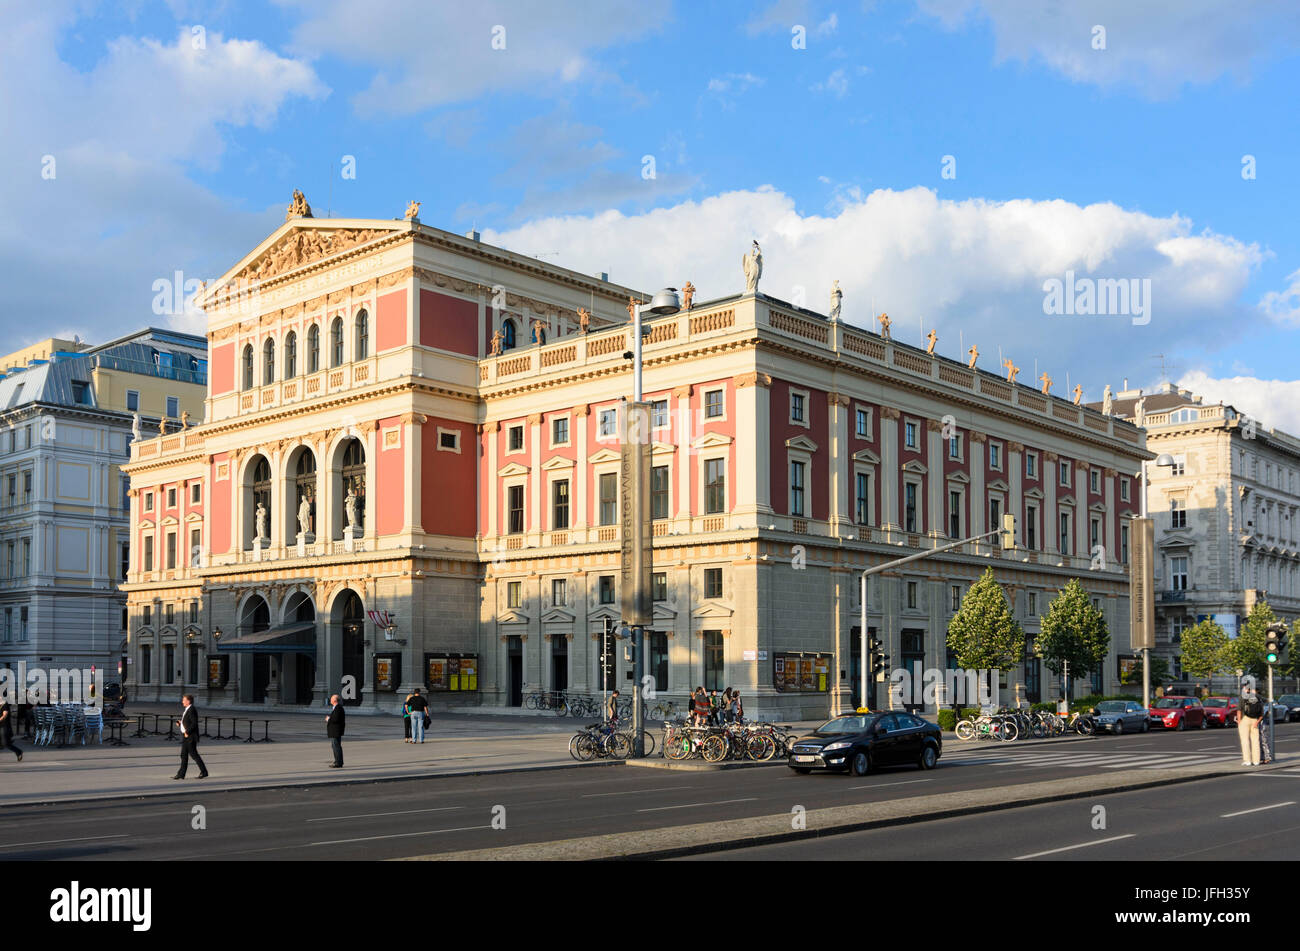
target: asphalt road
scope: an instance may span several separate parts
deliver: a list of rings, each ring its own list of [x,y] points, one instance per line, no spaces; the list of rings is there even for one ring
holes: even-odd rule
[[[614,766],[333,786],[205,793],[197,782],[177,794],[123,801],[7,807],[0,817],[0,860],[190,859],[211,860],[302,859],[378,859],[501,846],[708,821],[788,813],[795,804],[812,809],[1130,769],[1159,768],[1194,763],[1240,763],[1235,730],[1005,743],[948,741],[938,769],[892,768],[863,778],[821,774],[798,776],[782,765],[701,773]],[[1001,814],[983,821],[1005,851],[1021,824]],[[1300,753],[1300,725],[1278,727],[1279,753]],[[1234,778],[1230,782],[1268,783],[1300,794],[1300,773],[1286,778]],[[1150,793],[1151,797],[1194,798],[1207,781]],[[1086,808],[1078,801],[1041,808],[1065,815]],[[1037,846],[1046,840],[1026,822],[1025,837]],[[905,835],[907,830],[889,830],[872,835]],[[1181,810],[1172,810],[1172,822],[1180,821]],[[907,857],[920,857],[910,844]]]

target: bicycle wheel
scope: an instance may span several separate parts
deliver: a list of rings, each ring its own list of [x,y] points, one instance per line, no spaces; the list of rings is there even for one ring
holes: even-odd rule
[[[972,740],[977,732],[975,726],[970,720],[962,720],[957,723],[955,731],[958,738],[964,741]]]
[[[595,742],[589,733],[580,733],[574,735],[570,742],[569,747],[570,754],[578,761],[588,761],[595,758],[598,751]]]
[[[568,712],[568,707],[566,699],[563,697],[559,697],[552,706],[552,709],[556,716],[564,717]]]
[[[691,752],[691,744],[689,736],[684,733],[676,733],[665,736],[663,754],[665,758],[676,761],[688,758]]]
[[[653,733],[648,730],[643,732],[643,755],[647,757],[653,755],[656,745],[655,737]]]
[[[1002,721],[1000,725],[1001,729],[999,738],[1003,741],[1015,741],[1019,736],[1019,731],[1015,721],[1011,719],[1007,719]]]
[[[535,694],[530,694],[525,697],[524,704],[525,709],[534,710],[538,709],[539,697]]]
[[[712,763],[721,762],[728,755],[728,746],[724,738],[718,734],[711,734],[705,738],[701,745],[701,754],[706,761]]]
[[[625,759],[630,756],[632,749],[631,737],[627,734],[616,732],[606,736],[603,742],[606,756],[617,759]]]
[[[776,745],[770,736],[761,733],[750,736],[747,746],[747,752],[750,757],[758,761],[767,761],[772,759],[776,752]]]

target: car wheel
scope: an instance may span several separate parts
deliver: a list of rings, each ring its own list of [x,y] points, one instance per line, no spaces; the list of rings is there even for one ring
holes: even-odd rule
[[[1144,720],[1142,724],[1141,731],[1143,733],[1147,733],[1150,728],[1150,724],[1148,720]]]
[[[1203,716],[1200,727],[1203,730],[1208,729],[1209,724],[1207,720]]]
[[[1185,718],[1180,717],[1177,723],[1176,731],[1180,732],[1184,731],[1185,727]]]
[[[938,757],[935,748],[930,745],[926,745],[921,752],[918,763],[920,769],[925,770],[929,770],[934,769],[937,764]]]
[[[852,754],[850,764],[850,771],[852,775],[860,777],[867,775],[870,769],[870,760],[869,755],[865,752],[860,751]]]
[[[1116,736],[1121,735],[1124,731],[1124,727],[1122,719],[1117,719],[1114,725],[1114,732]]]

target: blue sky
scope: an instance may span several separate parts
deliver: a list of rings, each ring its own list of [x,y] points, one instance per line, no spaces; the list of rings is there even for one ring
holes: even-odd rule
[[[1,313],[14,346],[55,331],[99,339],[151,322],[197,327],[192,317],[152,314],[153,281],[177,271],[207,279],[221,273],[281,222],[292,188],[304,189],[318,216],[399,217],[408,199],[422,200],[422,221],[460,232],[475,224],[487,240],[643,288],[694,281],[703,300],[741,289],[740,257],[755,236],[765,247],[764,291],[824,311],[831,279],[844,286],[846,318],[864,325],[888,309],[903,340],[935,325],[946,356],[977,342],[988,370],[1001,347],[1024,369],[1046,368],[1062,393],[1067,374],[1095,400],[1105,384],[1156,385],[1162,353],[1173,378],[1293,431],[1300,431],[1300,388],[1293,368],[1300,353],[1300,227],[1296,218],[1300,131],[1292,116],[1300,75],[1300,10],[1285,2],[946,0],[686,4],[584,0],[463,4],[142,2],[112,5],[55,1],[35,9],[0,2],[1,202],[11,210],[0,225],[0,272],[17,291]],[[1066,275],[1152,281],[1151,319],[1045,316],[1042,283]],[[342,177],[345,156],[355,156],[356,178]],[[53,179],[40,174],[48,155],[58,164]]]

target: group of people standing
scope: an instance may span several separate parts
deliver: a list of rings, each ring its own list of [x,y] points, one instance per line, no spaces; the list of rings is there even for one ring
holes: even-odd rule
[[[743,707],[739,692],[728,686],[720,697],[716,689],[706,692],[704,686],[699,686],[693,694],[691,702],[691,721],[693,726],[718,726],[728,723],[742,722],[743,718]]]

